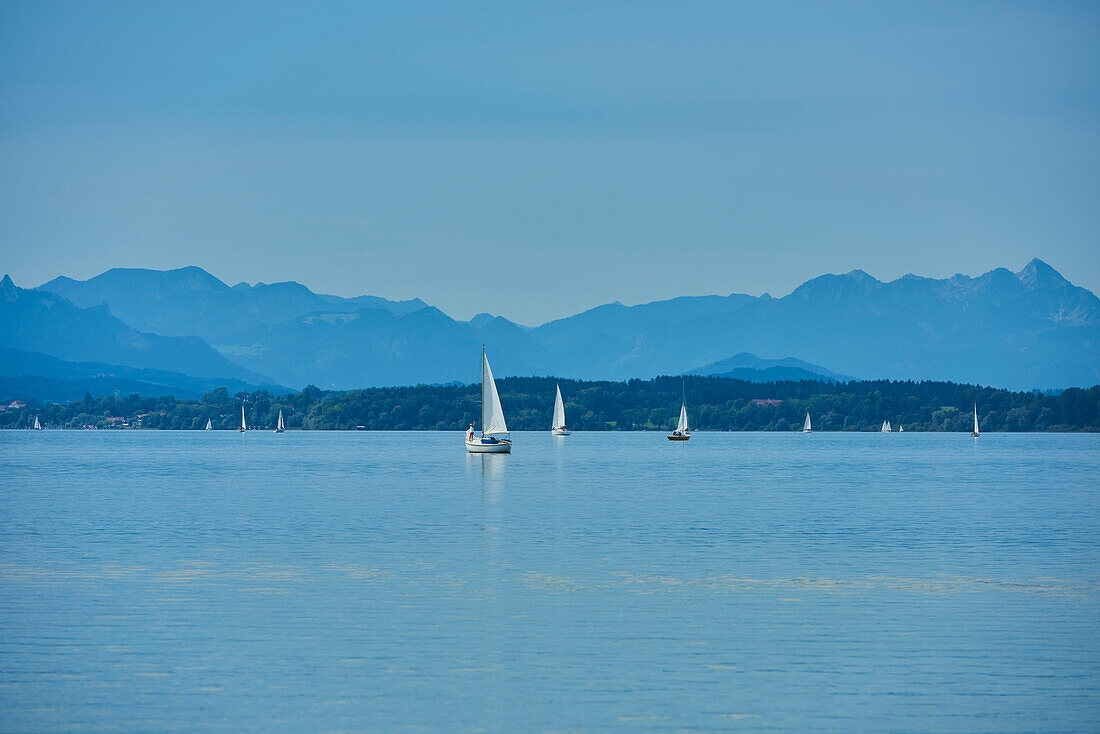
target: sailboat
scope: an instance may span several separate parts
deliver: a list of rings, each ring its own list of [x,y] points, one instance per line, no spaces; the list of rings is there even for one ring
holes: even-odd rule
[[[241,424],[239,428],[238,427],[238,432],[246,432],[247,428],[245,416],[245,409],[242,404],[242,415]]]
[[[482,428],[480,437],[475,437],[474,425],[472,424],[466,435],[465,442],[469,453],[510,453],[511,441],[507,438],[508,432],[498,393],[488,360],[483,347],[482,373]],[[497,436],[506,436],[498,439]]]
[[[690,439],[690,431],[686,407],[686,392],[684,392],[682,399],[682,404],[677,427],[667,438],[674,441],[686,441]]]
[[[285,432],[285,427],[284,423],[283,414],[281,410],[279,412],[277,426],[274,432],[279,433]]]
[[[208,430],[206,431],[212,430],[212,423],[211,418],[210,420],[209,417],[204,430]]]
[[[889,421],[884,421],[880,430],[882,432],[891,432],[892,428]]]
[[[804,424],[802,430],[803,433],[812,433],[812,428],[810,416],[807,410],[805,417]]]
[[[904,432],[904,428],[903,426],[899,426],[898,432]]]
[[[566,425],[564,407],[559,385],[557,385],[551,430],[553,436],[565,436],[570,435],[570,431]]]
[[[973,419],[973,428],[971,434],[972,437],[976,438],[980,435],[977,413],[976,410],[976,402],[974,406]]]
[[[33,430],[43,430],[43,428],[39,420],[39,416],[36,416],[34,421]]]

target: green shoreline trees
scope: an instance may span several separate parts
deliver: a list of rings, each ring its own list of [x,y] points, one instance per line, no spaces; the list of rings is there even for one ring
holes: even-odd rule
[[[815,431],[876,431],[884,419],[909,431],[969,431],[972,405],[976,402],[983,431],[1100,431],[1100,387],[1068,389],[1056,395],[1010,391],[944,382],[861,381],[848,383],[804,382],[754,383],[724,378],[688,377],[687,400],[695,430],[730,430],[799,431],[805,411],[812,413]],[[0,428],[14,429],[32,426],[36,414],[49,428],[129,428],[201,430],[209,418],[216,430],[237,428],[243,403],[250,427],[274,428],[279,410],[283,410],[288,429],[462,430],[479,415],[480,385],[417,386],[326,392],[312,386],[293,394],[277,396],[265,390],[231,395],[222,387],[208,393],[200,400],[178,400],[171,397],[109,396],[62,404],[35,405],[0,411]],[[542,378],[503,378],[497,382],[512,430],[546,430],[550,422],[556,383],[561,385],[571,429],[580,430],[670,430],[680,409],[681,383],[679,376],[623,382],[596,382]]]

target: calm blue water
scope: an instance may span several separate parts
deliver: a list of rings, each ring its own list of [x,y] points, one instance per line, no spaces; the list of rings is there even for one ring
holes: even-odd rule
[[[532,732],[605,731],[1097,731],[1100,724],[1100,435],[1000,435],[886,434],[698,434],[685,446],[655,434],[515,434],[515,454],[468,456],[458,433],[4,432],[0,438],[0,730],[160,730]]]

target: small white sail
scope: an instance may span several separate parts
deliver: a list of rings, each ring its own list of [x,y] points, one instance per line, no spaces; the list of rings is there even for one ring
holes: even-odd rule
[[[974,407],[973,418],[973,424],[972,435],[976,437],[980,433],[979,429],[978,418],[975,403]]]
[[[33,429],[34,427],[34,430],[42,430],[42,427],[40,423],[39,418],[37,415],[35,418]]]
[[[900,432],[904,432],[904,427],[900,425],[898,431]]]
[[[238,431],[246,431],[247,429],[245,414],[245,408],[242,404],[242,416],[241,425]]]
[[[563,429],[566,425],[564,407],[562,397],[560,390],[560,386],[557,385],[551,430],[556,430]]]
[[[284,432],[285,430],[284,420],[283,413],[280,409],[278,417],[277,427],[276,432]]]
[[[507,434],[508,432],[495,382],[487,357],[483,352],[482,416],[482,435],[487,436],[497,434]]]
[[[889,421],[884,421],[880,430],[882,432],[891,432],[892,428]]]
[[[686,407],[686,403],[682,403],[682,405],[677,427],[677,432],[685,434],[690,432]]]
[[[208,419],[204,430],[212,430],[212,423],[211,419]]]
[[[812,432],[812,428],[810,415],[807,410],[805,417],[804,423],[802,431],[805,433],[809,433]]]

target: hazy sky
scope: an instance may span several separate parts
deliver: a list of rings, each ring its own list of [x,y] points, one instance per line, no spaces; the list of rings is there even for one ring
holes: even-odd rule
[[[686,294],[745,292],[783,294],[808,277],[860,268],[886,280],[911,272],[938,277],[1022,265],[1038,255],[1079,284],[1100,292],[1100,4],[1092,3],[641,3],[497,3],[337,3],[0,3],[0,268],[26,287],[62,274],[84,279],[113,266],[166,268],[197,264],[228,282],[297,280],[320,292],[421,298],[460,318],[485,310],[533,324],[612,300],[633,303]]]

